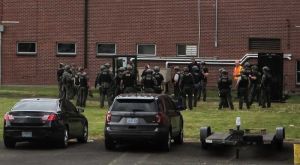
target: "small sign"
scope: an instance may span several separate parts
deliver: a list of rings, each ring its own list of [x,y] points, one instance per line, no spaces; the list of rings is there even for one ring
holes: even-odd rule
[[[32,136],[32,132],[22,132],[22,137],[29,138],[33,137]]]
[[[240,117],[236,117],[236,126],[240,126],[241,125],[241,121]]]

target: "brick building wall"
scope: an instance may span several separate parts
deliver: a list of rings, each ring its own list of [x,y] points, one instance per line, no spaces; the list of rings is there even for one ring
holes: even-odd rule
[[[248,52],[248,41],[249,37],[277,38],[281,39],[281,51],[293,55],[291,61],[284,60],[284,72],[286,89],[297,90],[296,81],[296,60],[300,59],[299,34],[300,28],[294,27],[300,24],[300,1],[294,0],[278,0],[274,1],[264,0],[238,0],[218,1],[218,33],[218,46],[215,48],[215,38],[216,2],[211,0],[201,0],[199,5],[197,0],[166,0],[162,1],[156,0],[141,1],[137,0],[104,0],[100,2],[96,0],[89,0],[89,9],[88,71],[93,82],[100,64],[110,61],[106,58],[96,57],[96,43],[116,43],[117,54],[136,54],[138,43],[156,44],[156,57],[176,57],[176,44],[181,43],[198,45],[199,33],[198,11],[200,14],[200,57],[215,57],[219,59],[240,59]],[[5,30],[2,35],[2,84],[35,84],[44,85],[56,83],[56,69],[59,62],[72,63],[83,66],[84,60],[84,0],[49,1],[35,0],[2,0],[0,11],[2,20],[19,21],[19,24],[4,24]],[[32,41],[37,42],[37,54],[33,56],[21,56],[16,54],[16,45],[18,41]],[[56,42],[76,42],[76,56],[56,56]],[[209,68],[211,73],[210,84],[214,86],[218,68],[223,67],[218,65],[210,65]],[[141,61],[140,66],[146,63],[157,64],[157,62]],[[288,30],[287,18],[291,22]],[[164,66],[165,61],[161,61],[159,65]]]

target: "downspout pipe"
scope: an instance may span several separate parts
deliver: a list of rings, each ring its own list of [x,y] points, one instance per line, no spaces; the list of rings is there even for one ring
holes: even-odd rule
[[[88,16],[89,12],[89,0],[84,0],[84,55],[83,59],[84,63],[84,68],[87,68],[88,66],[88,22],[89,14]]]
[[[201,33],[201,26],[200,11],[201,11],[200,6],[201,8],[200,4],[200,0],[198,0],[198,11],[197,9],[198,13],[198,59],[200,56],[200,45],[201,39],[200,41]]]
[[[2,25],[0,25],[0,87],[2,84],[2,32],[4,32],[4,26]]]
[[[218,45],[218,0],[215,0],[215,40],[214,44],[215,43],[214,45],[217,49]]]

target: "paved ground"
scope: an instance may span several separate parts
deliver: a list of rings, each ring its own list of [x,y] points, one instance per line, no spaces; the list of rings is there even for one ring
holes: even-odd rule
[[[142,164],[161,164],[165,165],[172,164],[187,165],[234,164],[264,164],[277,165],[293,164],[293,148],[292,144],[285,144],[282,151],[278,151],[270,146],[250,146],[241,148],[240,159],[235,159],[235,149],[230,147],[214,147],[209,149],[208,151],[202,150],[200,144],[196,142],[186,142],[182,145],[172,145],[172,151],[168,153],[162,152],[150,145],[127,145],[121,146],[117,151],[105,151],[103,141],[96,141],[85,144],[78,144],[70,141],[70,146],[66,149],[57,149],[47,144],[39,144],[23,143],[18,145],[16,149],[10,150],[6,149],[1,142],[0,147],[0,165],[69,165],[116,165],[123,164],[127,165]]]

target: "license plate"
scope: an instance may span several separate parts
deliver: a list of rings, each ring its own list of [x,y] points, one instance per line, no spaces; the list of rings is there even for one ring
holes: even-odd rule
[[[205,142],[208,143],[212,143],[212,140],[206,139]]]
[[[22,137],[31,138],[32,136],[32,132],[22,132]]]
[[[137,124],[138,122],[138,118],[127,118],[127,123],[130,124]]]

